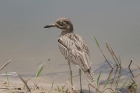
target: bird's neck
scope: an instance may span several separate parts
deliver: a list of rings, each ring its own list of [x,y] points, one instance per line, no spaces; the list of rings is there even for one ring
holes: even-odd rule
[[[73,31],[71,30],[67,30],[63,29],[61,32],[61,35],[64,35],[69,33],[73,33]]]

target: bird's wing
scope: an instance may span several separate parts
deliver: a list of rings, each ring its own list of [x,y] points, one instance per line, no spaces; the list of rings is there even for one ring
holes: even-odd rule
[[[81,37],[81,36],[74,34],[70,34],[72,35],[67,35],[63,36],[58,39],[59,45],[60,50],[63,55],[64,55],[67,60],[74,64],[78,65],[83,71],[87,71],[90,67],[89,62],[90,62],[89,57],[89,52],[88,48],[85,43]]]

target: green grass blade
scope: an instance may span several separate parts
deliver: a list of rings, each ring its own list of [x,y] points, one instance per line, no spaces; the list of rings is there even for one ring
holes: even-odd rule
[[[37,73],[36,72],[36,77],[38,77],[42,71],[44,67],[45,63],[44,61],[39,67]]]
[[[112,75],[112,73],[107,80],[103,88],[104,89],[108,83]]]
[[[97,86],[98,88],[100,78],[102,71],[101,71],[97,79]]]
[[[136,82],[132,79],[134,78],[131,78],[133,82],[133,83],[132,87],[137,86]]]
[[[119,77],[121,77],[122,73],[122,69],[121,62],[120,63],[120,68],[119,75],[120,73]]]
[[[55,80],[53,80],[51,88],[51,91],[53,89],[54,81]]]
[[[5,71],[7,80],[8,86],[9,89],[9,81],[7,71]]]
[[[94,37],[95,40],[98,47],[100,47],[98,42],[96,38]]]
[[[124,83],[121,88],[123,88],[128,80],[128,78]]]
[[[38,71],[36,75],[36,77],[38,77],[42,71],[44,67],[45,66],[41,67]]]
[[[57,84],[57,89],[59,93],[61,90]]]
[[[64,88],[63,86],[62,89],[62,93],[65,93]]]
[[[131,76],[131,80],[134,82],[135,82],[133,78]]]
[[[135,83],[131,86],[134,87],[138,85]]]

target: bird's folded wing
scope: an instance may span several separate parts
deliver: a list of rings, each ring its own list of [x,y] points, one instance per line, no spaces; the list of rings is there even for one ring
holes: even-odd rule
[[[67,60],[74,64],[80,66],[78,67],[83,68],[84,71],[90,68],[90,66],[89,61],[90,63],[89,56],[89,52],[88,48],[81,37],[78,35],[73,34],[75,35],[71,36],[68,36],[62,37],[58,39],[59,47],[59,48],[61,52],[65,57]]]

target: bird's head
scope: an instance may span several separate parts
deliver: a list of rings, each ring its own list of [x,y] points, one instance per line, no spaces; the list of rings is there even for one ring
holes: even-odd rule
[[[58,18],[53,24],[47,25],[43,28],[45,28],[56,27],[62,30],[63,31],[73,32],[73,26],[71,22],[68,18],[63,18],[65,17],[61,18]]]

